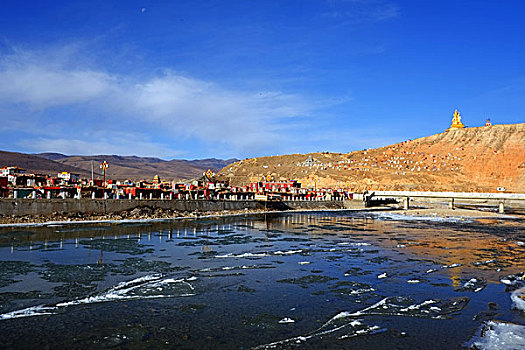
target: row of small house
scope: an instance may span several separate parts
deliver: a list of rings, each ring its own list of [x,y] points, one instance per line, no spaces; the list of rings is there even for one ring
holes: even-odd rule
[[[185,200],[192,199],[215,200],[243,200],[266,199],[301,200],[342,200],[350,198],[351,194],[343,190],[329,189],[313,189],[301,188],[301,184],[296,181],[264,182],[253,182],[245,186],[230,186],[226,183],[215,181],[204,176],[201,180],[197,180],[186,183],[161,181],[157,175],[152,182],[142,181],[137,182],[108,180],[104,184],[103,180],[93,179],[83,179],[78,175],[65,172],[59,173],[56,177],[34,174],[28,174],[22,169],[14,167],[1,168],[0,185],[0,197],[40,199],[63,198],[144,199],[158,199]]]

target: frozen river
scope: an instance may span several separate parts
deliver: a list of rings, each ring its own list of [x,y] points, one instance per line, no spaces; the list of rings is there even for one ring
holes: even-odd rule
[[[398,216],[344,212],[280,214],[180,221],[154,224],[118,224],[62,225],[34,228],[1,228],[0,236],[0,348],[114,348],[131,349],[154,348],[199,349],[457,349],[475,347],[482,349],[525,349],[524,281],[521,272],[525,271],[525,222],[518,220],[491,220],[473,221],[427,218],[411,220]]]

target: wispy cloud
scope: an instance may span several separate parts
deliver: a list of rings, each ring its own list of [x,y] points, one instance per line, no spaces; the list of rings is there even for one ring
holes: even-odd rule
[[[69,50],[60,50],[51,56],[47,53],[17,50],[11,53],[0,57],[0,78],[4,83],[0,85],[0,101],[4,104],[24,104],[33,109],[40,109],[69,104],[85,102],[105,95],[110,92],[116,80],[106,73],[74,67],[67,67],[72,56]]]
[[[182,140],[192,140],[223,149],[230,149],[232,155],[259,151],[282,141],[282,133],[290,119],[307,115],[319,105],[315,102],[296,95],[275,91],[260,92],[238,91],[224,88],[218,83],[202,80],[170,70],[146,78],[109,72],[84,65],[74,63],[84,54],[74,49],[56,49],[50,52],[39,52],[24,50],[15,50],[0,57],[0,113],[3,119],[10,119],[10,125],[26,125],[33,134],[31,138],[15,141],[30,151],[53,151],[67,153],[110,153],[152,155],[181,153]]]
[[[332,6],[333,10],[322,14],[326,17],[332,18],[339,21],[343,24],[352,24],[366,22],[375,22],[382,21],[394,18],[400,15],[400,9],[398,5],[386,0],[329,0],[328,3]]]

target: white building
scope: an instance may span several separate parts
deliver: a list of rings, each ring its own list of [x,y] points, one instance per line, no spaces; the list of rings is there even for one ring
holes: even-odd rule
[[[16,167],[6,167],[0,168],[1,174],[1,176],[7,176],[12,175],[25,174],[26,172],[26,170],[15,166]]]
[[[58,173],[57,177],[67,182],[78,182],[80,179],[80,175],[67,172],[61,172],[63,173]]]

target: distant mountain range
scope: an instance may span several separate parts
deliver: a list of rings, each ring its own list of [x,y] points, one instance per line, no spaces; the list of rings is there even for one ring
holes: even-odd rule
[[[216,172],[227,165],[239,160],[230,158],[226,160],[211,158],[207,159],[187,160],[176,159],[167,161],[159,158],[149,157],[125,156],[112,155],[72,156],[56,153],[27,154],[12,152],[0,151],[0,167],[7,166],[16,166],[26,169],[30,172],[53,175],[59,172],[66,171],[80,174],[84,177],[90,177],[92,165],[96,176],[100,176],[101,172],[99,168],[100,163],[106,161],[110,164],[106,173],[108,178],[117,179],[151,179],[158,174],[162,179],[170,180],[177,179],[191,179],[199,176],[208,169]]]

